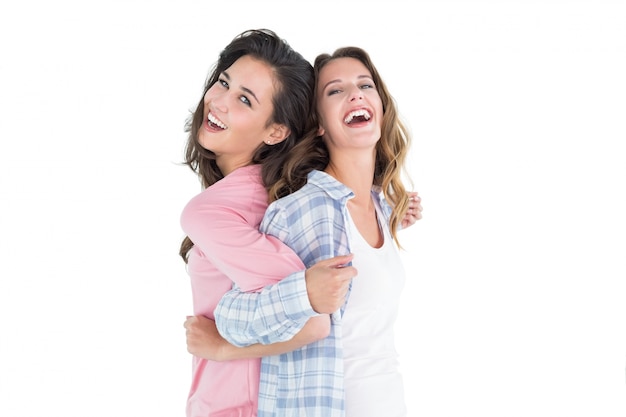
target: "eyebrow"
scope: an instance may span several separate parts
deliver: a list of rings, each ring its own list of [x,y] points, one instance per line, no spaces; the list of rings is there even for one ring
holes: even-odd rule
[[[340,79],[336,79],[330,81],[324,85],[321,91],[323,91],[330,85],[334,83],[337,83],[343,81]],[[358,79],[368,79],[372,81],[373,83],[373,79],[371,76],[367,75],[361,75],[356,78]]]
[[[254,93],[253,91],[248,88],[244,87],[241,87],[241,91],[242,90],[246,93],[252,96],[259,105],[260,103],[257,97]],[[222,72],[222,75],[229,81],[231,81],[231,78],[227,71],[226,70]]]

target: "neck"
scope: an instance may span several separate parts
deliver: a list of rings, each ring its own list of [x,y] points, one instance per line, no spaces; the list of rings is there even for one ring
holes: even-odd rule
[[[325,172],[333,177],[345,185],[352,190],[354,194],[354,198],[350,200],[352,205],[367,206],[372,205],[371,196],[371,190],[373,183],[373,176],[374,172],[373,167],[350,167],[344,166],[340,167],[332,162],[326,167]]]

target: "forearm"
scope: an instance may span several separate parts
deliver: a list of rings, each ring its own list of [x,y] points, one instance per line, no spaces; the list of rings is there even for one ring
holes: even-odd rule
[[[229,343],[225,340],[218,358],[214,358],[214,360],[223,361],[242,359],[256,358],[273,355],[277,355],[295,350],[301,347],[327,337],[330,331],[330,317],[327,315],[319,315],[309,319],[300,332],[288,341],[269,344],[264,345],[259,343],[254,344],[244,347],[237,347]]]

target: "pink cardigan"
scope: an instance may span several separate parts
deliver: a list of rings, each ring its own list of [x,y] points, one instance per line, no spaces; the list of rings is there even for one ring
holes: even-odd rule
[[[277,239],[260,233],[258,227],[268,205],[266,192],[260,179],[260,166],[254,165],[237,169],[190,200],[183,210],[181,217],[181,225],[184,232],[195,244],[190,253],[187,269],[191,283],[194,315],[202,315],[214,319],[213,311],[221,297],[235,282],[245,291],[259,290],[266,285],[274,283],[293,272],[305,269],[301,261],[293,251]],[[253,417],[257,415],[257,407],[260,367],[260,359],[253,359],[224,362],[216,362],[193,357],[192,368],[192,381],[187,403],[187,417]]]

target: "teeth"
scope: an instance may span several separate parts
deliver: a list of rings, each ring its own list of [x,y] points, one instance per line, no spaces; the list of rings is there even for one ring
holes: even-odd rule
[[[367,120],[371,119],[370,113],[365,110],[361,109],[351,112],[344,120],[344,122],[348,124],[352,121],[354,117],[362,116]]]
[[[226,126],[218,119],[209,112],[207,117],[208,121],[214,124],[223,129],[226,129]]]

